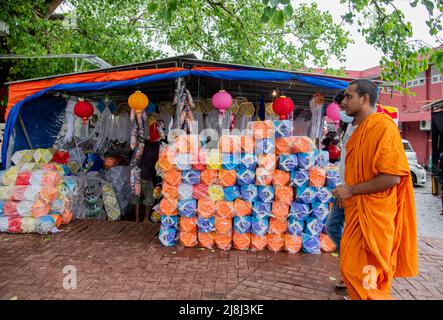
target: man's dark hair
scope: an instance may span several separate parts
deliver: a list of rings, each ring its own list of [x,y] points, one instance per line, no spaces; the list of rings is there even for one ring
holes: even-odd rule
[[[344,95],[345,89],[340,89],[342,90],[337,91],[336,95],[334,96],[333,101],[340,105],[343,100],[345,96]]]
[[[360,97],[366,95],[364,94],[369,94],[370,105],[374,107],[378,99],[378,92],[377,85],[372,81],[368,79],[357,79],[352,81],[349,85],[356,85],[356,91]]]

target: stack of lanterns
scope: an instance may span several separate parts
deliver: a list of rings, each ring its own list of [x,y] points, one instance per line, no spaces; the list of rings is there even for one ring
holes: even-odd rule
[[[276,99],[275,112],[281,116],[281,120],[271,121],[258,121],[249,123],[249,135],[222,135],[219,141],[219,149],[201,150],[198,135],[183,135],[178,137],[174,143],[159,154],[159,170],[164,179],[162,190],[163,198],[159,205],[162,224],[159,237],[162,244],[166,246],[174,246],[179,242],[182,246],[212,248],[262,251],[267,248],[275,252],[285,250],[294,254],[300,250],[310,253],[320,253],[320,248],[327,252],[334,249],[330,239],[322,231],[333,200],[331,191],[339,180],[337,168],[329,164],[327,152],[316,150],[311,140],[303,136],[293,136],[293,122],[285,119],[293,109],[293,103],[289,98],[281,97]]]

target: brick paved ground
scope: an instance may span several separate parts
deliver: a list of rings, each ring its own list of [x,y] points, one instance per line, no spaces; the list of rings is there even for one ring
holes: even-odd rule
[[[339,260],[329,254],[316,255],[263,252],[250,252],[210,250],[201,250],[190,248],[161,248],[157,237],[159,225],[143,225],[125,221],[117,222],[78,220],[66,227],[62,233],[47,237],[38,235],[0,234],[0,299],[9,299],[15,296],[19,299],[342,299],[342,293],[335,293],[333,278],[337,276]],[[420,275],[416,278],[394,280],[393,296],[398,299],[443,299],[443,242],[435,239],[421,237],[420,242]],[[76,290],[65,290],[62,286],[64,274],[62,270],[67,265],[76,266],[78,284]]]

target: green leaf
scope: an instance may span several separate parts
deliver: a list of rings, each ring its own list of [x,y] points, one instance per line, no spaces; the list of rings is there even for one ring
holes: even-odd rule
[[[290,19],[293,17],[293,13],[294,11],[291,5],[290,4],[288,5],[284,8],[284,12],[286,16]]]
[[[158,7],[157,3],[149,3],[148,8],[149,13],[155,13],[153,12],[157,11]]]
[[[265,6],[266,5],[269,3],[269,0],[262,0],[262,2]]]
[[[262,24],[263,23],[265,23],[269,22],[269,21],[271,17],[270,15],[267,15],[263,12],[261,19]]]
[[[432,16],[434,8],[435,7],[433,2],[429,0],[425,0],[423,1],[428,11]]]
[[[290,0],[280,0],[280,3],[284,5],[286,5],[290,4]]]
[[[280,2],[280,0],[271,0],[271,2],[272,6],[277,7]]]
[[[166,22],[170,22],[172,17],[172,12],[170,7],[165,7],[167,8],[164,8],[163,14],[163,18]]]
[[[284,15],[283,11],[278,11],[274,16],[273,18],[275,23],[277,24],[277,26],[283,27],[284,25]]]

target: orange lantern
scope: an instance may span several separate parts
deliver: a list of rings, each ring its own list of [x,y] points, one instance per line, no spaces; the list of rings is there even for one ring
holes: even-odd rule
[[[136,91],[128,97],[128,104],[135,112],[139,113],[143,111],[147,107],[149,103],[149,99],[148,98],[145,94],[138,90]]]

